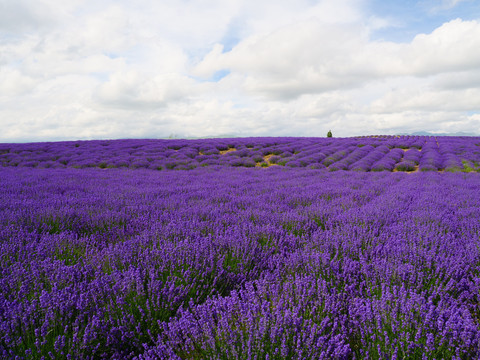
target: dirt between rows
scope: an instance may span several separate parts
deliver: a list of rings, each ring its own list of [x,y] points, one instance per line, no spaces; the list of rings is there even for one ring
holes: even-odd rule
[[[272,166],[276,166],[279,164],[274,164],[269,161],[269,159],[273,156],[275,155],[273,154],[269,154],[264,156],[263,157],[264,163],[268,164],[267,165],[267,167]],[[258,163],[254,166],[258,167],[261,167],[261,163]]]
[[[225,154],[229,152],[237,151],[237,149],[235,148],[230,148],[226,150],[221,150],[220,153],[221,155]]]

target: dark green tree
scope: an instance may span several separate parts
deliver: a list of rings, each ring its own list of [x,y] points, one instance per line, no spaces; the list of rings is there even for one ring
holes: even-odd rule
[[[332,137],[332,133],[330,129],[327,134],[327,138],[328,136],[329,138]]]

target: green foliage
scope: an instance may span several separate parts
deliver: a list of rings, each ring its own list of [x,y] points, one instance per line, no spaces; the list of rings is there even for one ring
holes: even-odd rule
[[[462,162],[464,169],[461,171],[466,172],[473,172],[475,171],[480,172],[480,168],[478,163],[465,160],[462,160]]]
[[[445,172],[452,172],[452,173],[464,171],[462,170],[464,169],[457,166],[450,166],[445,168]]]
[[[336,162],[336,159],[334,157],[330,156],[328,157],[323,160],[323,164],[328,167],[329,166],[335,162]]]
[[[402,162],[404,163],[400,163],[394,168],[398,171],[402,171],[407,172],[414,171],[415,169],[415,165],[414,163],[406,162]]]
[[[329,130],[327,134],[327,137],[331,138],[332,137],[333,137],[331,130]]]

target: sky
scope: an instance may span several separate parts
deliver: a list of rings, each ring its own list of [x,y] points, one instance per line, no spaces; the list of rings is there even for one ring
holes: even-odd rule
[[[480,0],[189,0],[68,0],[0,0],[0,142],[26,142],[88,139],[283,136],[325,136],[330,129],[335,137],[406,134],[419,133],[480,135]]]

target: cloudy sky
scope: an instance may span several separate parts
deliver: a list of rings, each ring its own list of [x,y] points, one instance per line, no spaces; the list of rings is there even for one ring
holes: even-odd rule
[[[480,134],[480,0],[470,0],[135,0],[0,0],[0,142],[50,141],[82,139],[146,138],[226,136],[324,136],[330,128],[337,137],[377,134],[394,134],[419,132]]]

